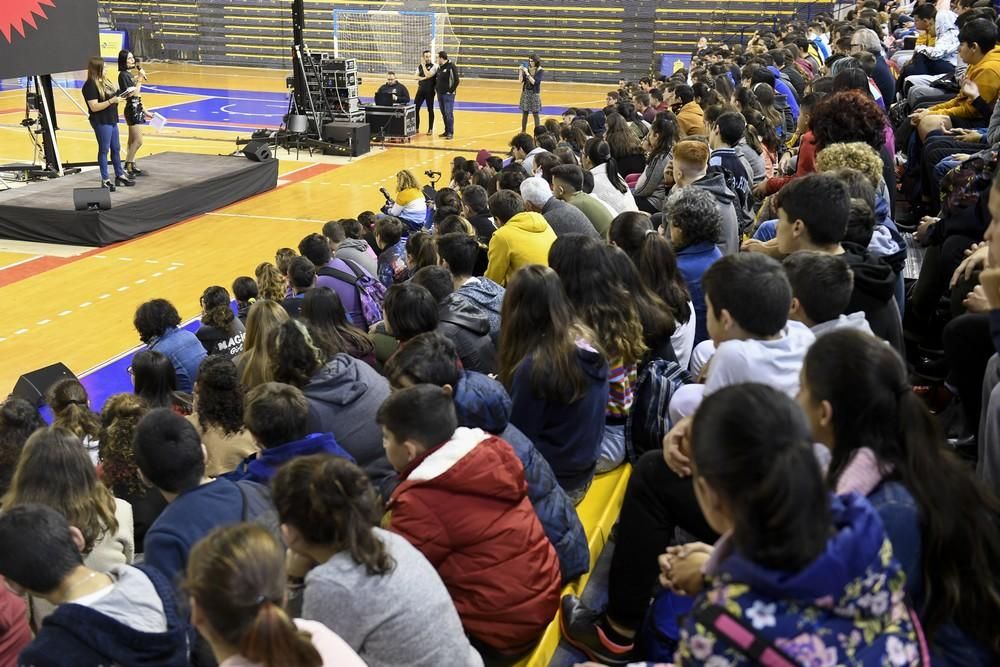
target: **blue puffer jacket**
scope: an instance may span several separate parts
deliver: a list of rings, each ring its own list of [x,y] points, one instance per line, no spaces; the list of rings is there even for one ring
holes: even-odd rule
[[[558,483],[550,466],[528,438],[510,423],[511,400],[503,386],[498,382],[480,373],[465,371],[455,387],[454,401],[460,426],[482,429],[502,438],[511,445],[524,467],[529,497],[547,536],[552,543],[559,558],[563,582],[571,581],[589,569],[589,549],[584,531],[573,505]]]

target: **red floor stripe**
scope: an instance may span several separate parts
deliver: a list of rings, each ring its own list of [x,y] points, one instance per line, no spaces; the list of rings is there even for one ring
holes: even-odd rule
[[[0,271],[0,288],[47,272],[103,252],[127,245],[133,242],[188,223],[205,214],[200,214],[190,218],[138,237],[107,246],[92,249],[72,257],[41,256],[31,261]],[[317,163],[285,175],[279,174],[278,179],[282,182],[275,190],[292,185],[336,169],[342,165]],[[274,190],[270,190],[234,203],[211,212],[223,212],[232,206],[266,195]]]

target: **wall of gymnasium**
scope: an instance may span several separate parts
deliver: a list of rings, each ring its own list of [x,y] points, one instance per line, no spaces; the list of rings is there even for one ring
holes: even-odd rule
[[[333,11],[337,9],[447,12],[450,30],[443,47],[458,54],[456,61],[466,77],[512,79],[514,68],[528,53],[536,53],[544,61],[550,80],[607,83],[623,78],[636,79],[689,56],[700,36],[737,43],[758,28],[768,29],[796,15],[806,19],[818,11],[829,10],[831,3],[814,0],[386,0],[306,0],[306,41],[313,51],[333,51]],[[241,65],[289,69],[292,35],[290,0],[168,0],[161,2],[134,0],[99,0],[117,29],[128,30],[134,49],[142,55],[222,65]]]

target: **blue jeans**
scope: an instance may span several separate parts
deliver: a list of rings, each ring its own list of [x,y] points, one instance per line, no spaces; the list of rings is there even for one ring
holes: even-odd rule
[[[98,141],[98,160],[102,181],[109,181],[108,154],[110,152],[116,176],[124,176],[124,171],[120,158],[120,140],[117,124],[99,124],[91,122]]]
[[[445,128],[445,134],[450,136],[454,134],[454,115],[455,93],[443,93],[438,95],[438,101],[439,109],[444,120]]]
[[[604,436],[599,448],[595,473],[600,474],[615,469],[623,463],[626,455],[625,424],[606,424],[604,428]]]

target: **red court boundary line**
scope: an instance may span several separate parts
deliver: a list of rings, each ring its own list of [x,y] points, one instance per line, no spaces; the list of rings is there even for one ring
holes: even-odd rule
[[[0,288],[40,275],[47,272],[108,251],[115,249],[191,222],[209,213],[223,212],[231,207],[275,191],[336,169],[343,165],[317,163],[300,169],[283,176],[278,174],[279,185],[275,188],[238,201],[219,209],[200,214],[135,238],[106,246],[94,248],[78,255],[70,257],[39,256],[32,260],[0,271]]]

